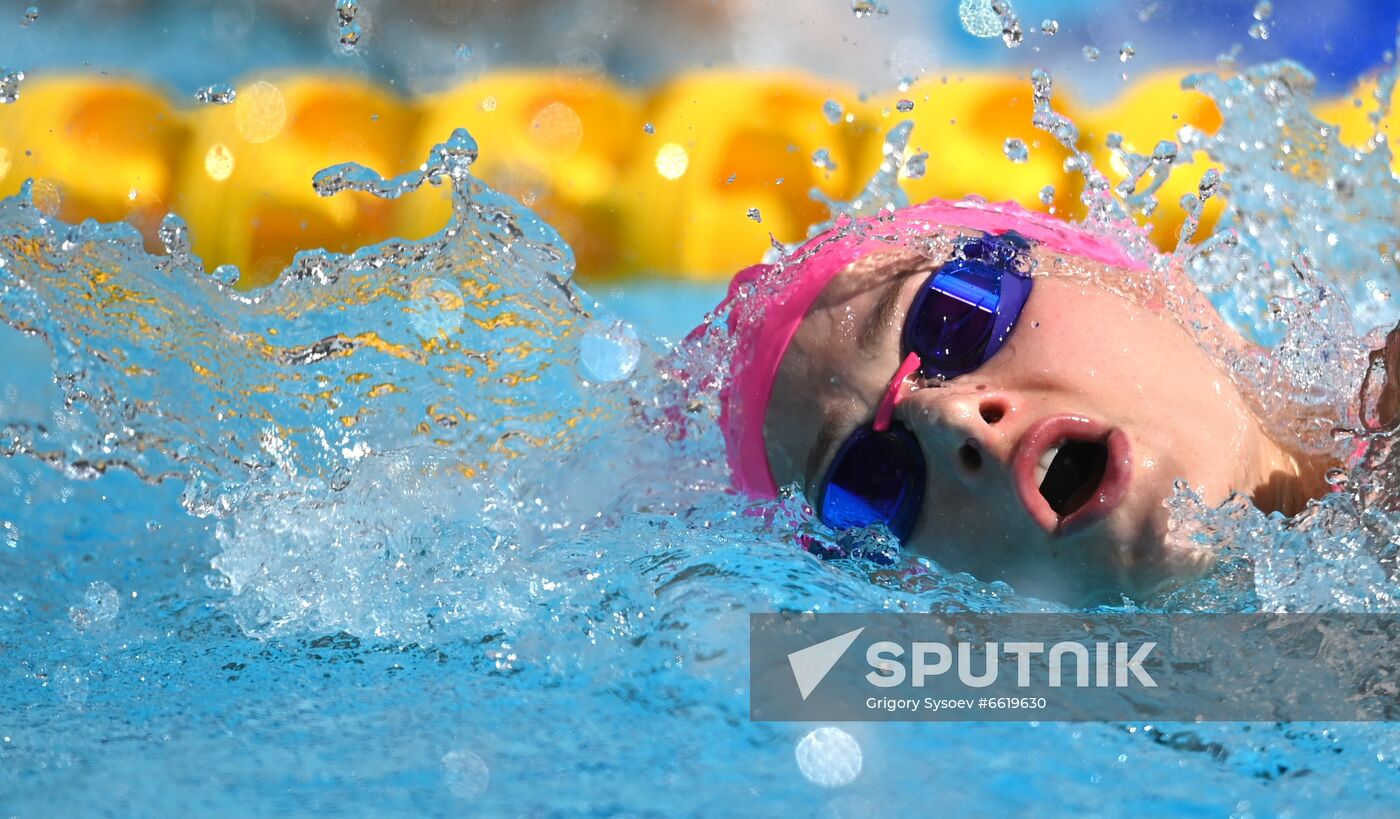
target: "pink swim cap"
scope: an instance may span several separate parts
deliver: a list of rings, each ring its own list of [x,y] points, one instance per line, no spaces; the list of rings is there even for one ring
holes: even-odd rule
[[[868,254],[901,246],[946,226],[980,231],[992,235],[1013,231],[1051,249],[1117,267],[1141,269],[1146,266],[1128,255],[1116,242],[1011,202],[991,203],[969,200],[955,202],[933,199],[922,204],[854,221],[848,220],[808,241],[795,253],[774,265],[757,264],[736,273],[716,314],[728,311],[727,324],[735,343],[729,381],[720,394],[720,421],[734,488],[758,498],[776,498],[777,489],[765,448],[764,425],[774,381],[786,350],[806,314],[824,287],[852,262]]]

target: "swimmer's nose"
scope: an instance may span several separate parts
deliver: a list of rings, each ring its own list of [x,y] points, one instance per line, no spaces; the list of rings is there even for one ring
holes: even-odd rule
[[[979,484],[994,474],[1008,475],[1015,441],[1010,431],[1010,418],[1016,411],[1016,403],[1010,394],[979,385],[963,385],[911,383],[902,389],[896,401],[895,415],[914,432],[925,449],[925,454],[935,468],[942,463],[947,471],[969,486]]]

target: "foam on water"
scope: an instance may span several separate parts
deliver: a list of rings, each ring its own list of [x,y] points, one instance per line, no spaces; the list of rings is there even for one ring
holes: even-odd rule
[[[451,185],[454,213],[443,230],[418,242],[394,240],[346,254],[304,251],[272,287],[240,292],[234,269],[205,273],[178,218],[164,223],[165,255],[149,255],[129,225],[63,224],[35,205],[31,187],[0,204],[0,318],[48,346],[53,366],[0,405],[1,475],[19,504],[0,521],[0,559],[24,585],[0,600],[0,640],[19,658],[0,680],[25,699],[24,717],[0,726],[24,741],[0,779],[20,807],[41,804],[33,787],[74,754],[113,780],[130,770],[99,759],[104,735],[66,732],[73,716],[139,697],[138,679],[169,679],[172,693],[144,715],[181,738],[164,765],[211,754],[232,735],[270,755],[308,733],[376,748],[374,727],[397,720],[393,754],[299,762],[326,781],[390,764],[482,809],[613,812],[646,807],[655,792],[632,782],[637,771],[656,771],[663,790],[724,800],[767,798],[835,813],[918,806],[940,791],[1011,812],[1043,806],[996,775],[1016,756],[1017,777],[1033,776],[1061,809],[1102,809],[1106,776],[1121,808],[1275,812],[1284,808],[1374,809],[1396,780],[1397,734],[1383,726],[980,726],[859,725],[842,730],[748,723],[745,654],[748,611],[1059,610],[904,553],[884,530],[830,533],[791,487],[777,503],[750,504],[728,494],[715,397],[733,348],[720,315],[675,349],[624,324],[571,281],[572,255],[548,224],[471,176],[476,144],[461,130],[435,148],[421,170],[388,180],[357,164],[326,169],[314,181],[323,196],[351,189],[390,199],[428,185]],[[1180,610],[1394,609],[1399,592],[1392,579],[1400,518],[1390,434],[1366,430],[1356,399],[1374,324],[1394,319],[1390,305],[1369,295],[1396,287],[1396,189],[1384,140],[1351,151],[1307,113],[1307,75],[1284,63],[1234,77],[1191,80],[1221,104],[1225,126],[1125,160],[1133,185],[1113,187],[1080,146],[1074,124],[1054,111],[1050,76],[1035,75],[1036,123],[1072,150],[1092,228],[1120,236],[1166,286],[1185,271],[1266,348],[1228,363],[1273,423],[1291,425],[1316,450],[1359,453],[1330,496],[1293,519],[1263,515],[1240,498],[1208,510],[1183,485],[1172,500],[1173,536],[1223,553],[1216,572],[1162,600],[1124,604]],[[1225,168],[1187,204],[1222,195],[1229,211],[1213,235],[1159,257],[1126,221],[1198,150]],[[897,178],[923,161],[907,156],[908,122],[890,131],[878,176],[850,203],[832,203],[833,222],[904,204]],[[121,571],[100,582],[50,543],[80,542],[95,530],[110,542],[72,546],[72,554],[120,553]],[[219,681],[192,712],[178,694],[194,678]],[[380,807],[441,811],[393,794]],[[541,792],[532,782],[568,780],[568,792]],[[292,788],[314,809],[316,789]],[[253,784],[227,787],[230,805]]]

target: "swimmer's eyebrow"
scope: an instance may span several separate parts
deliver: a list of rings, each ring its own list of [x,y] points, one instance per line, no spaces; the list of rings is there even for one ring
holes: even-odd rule
[[[879,351],[880,344],[890,326],[893,315],[899,304],[903,289],[901,285],[911,270],[895,270],[883,286],[884,290],[858,335],[857,343],[860,350],[867,354],[874,354]]]

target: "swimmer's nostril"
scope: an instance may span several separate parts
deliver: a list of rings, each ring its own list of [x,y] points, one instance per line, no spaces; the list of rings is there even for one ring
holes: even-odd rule
[[[977,471],[982,466],[982,457],[979,450],[970,442],[962,445],[958,451],[959,458],[963,466],[969,471]]]
[[[1004,417],[1004,409],[1001,404],[995,401],[985,401],[980,404],[979,409],[981,417],[985,423],[990,425],[998,423]]]

